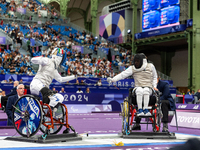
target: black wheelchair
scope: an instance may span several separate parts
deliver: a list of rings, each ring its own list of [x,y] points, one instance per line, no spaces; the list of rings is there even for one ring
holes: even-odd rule
[[[152,94],[150,97],[149,101],[149,105],[148,110],[150,111],[151,115],[152,116],[137,116],[137,106],[135,90],[134,88],[130,88],[129,91],[129,96],[125,98],[123,103],[121,103],[121,111],[120,116],[122,116],[122,127],[121,134],[123,138],[170,138],[175,139],[175,134],[173,133],[168,133],[170,132],[164,133],[160,132],[161,123],[162,113],[161,109],[160,92],[152,89]],[[133,121],[137,118],[135,117],[143,118],[147,121],[144,122],[140,122],[140,124],[147,124],[147,128],[148,128],[148,124],[152,124],[152,127],[153,131],[151,132],[133,132],[132,128],[134,123],[136,123]]]
[[[131,88],[129,90],[129,96],[125,99],[123,103],[121,103],[121,107],[122,113],[121,111],[122,121],[122,133],[128,135],[132,130],[132,128],[134,117],[137,117],[137,106],[136,97],[135,92],[134,94],[135,89]],[[153,124],[153,132],[159,132],[160,128],[161,109],[161,108],[159,96],[159,92],[153,91],[152,89],[153,93],[150,97],[149,104],[149,110],[152,115],[150,116],[139,116],[139,118],[147,118],[148,121],[148,117],[151,121],[151,123],[148,122],[146,123]],[[141,124],[143,124],[142,122]]]

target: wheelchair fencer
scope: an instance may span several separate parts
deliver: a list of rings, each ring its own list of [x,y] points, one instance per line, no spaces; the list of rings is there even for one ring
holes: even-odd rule
[[[52,108],[50,106],[46,101],[48,97],[48,95],[54,94],[50,89],[45,91],[47,92],[46,93],[42,93],[42,100],[38,97],[33,95],[29,95],[29,94],[23,96],[18,99],[13,107],[13,123],[14,127],[19,134],[24,137],[28,138],[33,136],[40,130],[45,134],[41,136],[44,138],[48,135],[52,134],[56,134],[61,130],[64,125],[67,128],[62,132],[65,133],[69,133],[70,129],[75,133],[75,129],[68,123],[68,111],[66,105],[65,105],[61,103],[57,106],[57,111],[54,112]]]
[[[143,115],[141,116],[137,116],[137,106],[135,90],[134,88],[130,88],[129,91],[129,96],[126,98],[125,99],[123,103],[121,103],[121,111],[120,115],[122,116],[122,134],[125,135],[129,135],[132,131],[133,122],[136,116],[137,117],[142,118],[146,118],[147,121],[145,122],[141,122],[141,124],[152,124],[153,130],[153,132],[158,132],[160,131],[161,121],[161,117],[162,113],[161,110],[160,95],[159,91],[156,91],[152,89],[152,95],[150,95],[149,103],[149,107],[148,108],[151,114],[152,115],[147,116]],[[152,123],[149,123],[149,119],[150,121]]]

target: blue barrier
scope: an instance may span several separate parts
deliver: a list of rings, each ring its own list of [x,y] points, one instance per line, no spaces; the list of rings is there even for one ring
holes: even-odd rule
[[[60,91],[62,87],[66,89],[64,90],[68,93],[75,93],[80,87],[82,91],[85,92],[87,87],[89,87],[92,94],[93,93],[116,93],[127,94],[129,88],[133,88],[134,86],[134,80],[132,79],[127,79],[121,80],[115,83],[109,84],[105,78],[101,78],[102,84],[102,86],[95,86],[99,78],[78,78],[80,84],[81,80],[83,80],[84,81],[86,85],[75,85],[75,80],[70,81],[69,84],[62,84],[58,82],[55,80],[52,81],[54,82],[50,85],[50,89],[52,89],[54,86],[58,92]],[[34,76],[18,75],[13,75],[7,74],[5,75],[0,75],[0,81],[12,79],[14,81],[18,80],[23,79],[23,83],[26,85],[30,85],[30,83],[32,80]],[[1,89],[7,92],[6,93],[7,95],[12,88],[13,88],[13,84],[3,83],[1,83],[0,86]],[[171,87],[170,90],[171,94],[176,94],[176,89],[175,87]],[[171,86],[173,85],[173,81],[171,80],[166,80],[169,84]],[[119,90],[115,87],[112,85],[116,85],[119,89]]]
[[[12,80],[14,81],[18,80],[23,79],[23,83],[30,83],[32,80],[34,76],[21,75],[11,74],[7,74],[5,75],[0,75],[0,81],[5,80],[13,79]],[[106,78],[101,78],[101,80],[102,84],[108,86],[115,85],[119,87],[134,87],[134,79],[127,79],[121,80],[111,84],[108,83]],[[78,79],[80,83],[82,79],[87,85],[95,85],[97,83],[100,78],[95,78],[83,77],[79,77]],[[171,80],[164,80],[169,83],[170,86],[173,86],[173,81]],[[59,85],[62,83],[60,83],[55,80],[53,80],[52,84],[56,84]],[[75,80],[68,81],[70,82],[68,83],[72,84],[76,82]]]

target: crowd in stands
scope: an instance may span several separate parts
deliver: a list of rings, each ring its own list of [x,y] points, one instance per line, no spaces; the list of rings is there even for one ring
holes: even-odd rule
[[[20,24],[13,22],[10,24],[4,24],[2,21],[0,27],[1,28],[10,35],[16,45],[20,45],[16,51],[20,48],[24,39],[27,43],[30,54],[29,59],[24,56],[19,57],[19,55],[14,52],[10,50],[4,49],[1,53],[1,55],[5,54],[10,56],[9,62],[5,63],[7,59],[2,58],[1,69],[1,74],[7,73],[26,74],[30,75],[34,74],[34,70],[31,69],[30,57],[39,56],[50,57],[51,51],[56,47],[62,48],[66,51],[67,55],[67,60],[63,65],[64,71],[65,69],[67,75],[76,74],[79,76],[98,77],[105,78],[111,76],[112,78],[115,74],[113,71],[111,64],[119,68],[119,71],[123,71],[131,64],[133,57],[130,50],[127,51],[120,49],[111,43],[107,41],[100,41],[91,34],[83,30],[82,32],[76,30],[68,26],[64,26],[54,25],[51,21],[47,21],[45,24],[39,25],[37,23],[33,24],[22,22],[24,23]],[[45,6],[37,1],[33,0],[22,0],[17,3],[12,0],[8,2],[4,0],[1,0],[1,4],[6,6],[6,11],[2,14],[6,15],[6,12],[15,11],[17,7],[22,8],[26,8],[33,12],[37,12],[37,10],[47,10],[59,17],[59,14],[56,14],[55,8],[52,6],[50,9]],[[112,49],[119,53],[113,61],[110,59],[100,58],[96,59],[91,57],[91,54],[84,55],[79,51],[73,48],[74,45],[80,45],[88,48],[93,50],[93,54],[98,54],[99,48]],[[43,50],[37,46],[32,45],[32,40],[38,40],[42,42],[47,48]]]
[[[67,59],[63,66],[65,70],[67,75],[76,73],[80,76],[101,77],[105,78],[110,76],[114,76],[114,73],[111,67],[112,62],[115,66],[122,66],[124,67],[121,71],[126,69],[132,61],[133,57],[130,50],[126,51],[122,50],[119,51],[119,55],[116,57],[115,61],[111,62],[108,59],[102,58],[95,59],[95,58],[91,59],[91,55],[83,55],[80,51],[73,49],[73,45],[77,45],[77,41],[73,39],[81,39],[82,41],[81,43],[89,47],[89,43],[92,44],[95,42],[95,47],[111,47],[108,42],[101,43],[95,40],[93,36],[88,34],[84,31],[81,33],[78,31],[73,34],[70,31],[74,30],[70,27],[65,27],[64,32],[69,32],[69,36],[68,41],[62,38],[63,33],[61,33],[61,29],[56,26],[56,27],[49,22],[46,22],[41,28],[36,24],[31,25],[23,23],[20,25],[14,22],[10,25],[4,24],[1,26],[11,37],[15,43],[22,45],[23,38],[27,39],[28,47],[31,57],[44,55],[46,57],[50,57],[51,51],[56,47],[63,48],[67,53]],[[41,51],[38,47],[33,46],[32,47],[30,43],[31,39],[37,39],[42,41],[43,43],[47,43],[47,49]],[[19,66],[21,67],[25,66],[23,69],[27,70],[27,66],[29,71],[31,63],[29,58],[25,62],[23,58],[22,60],[18,60],[21,65]],[[8,73],[15,73],[16,71],[11,67],[12,71]],[[22,73],[18,69],[16,73]],[[4,50],[6,52],[11,53],[11,51]],[[20,61],[21,61],[26,65],[22,65]],[[7,67],[3,69],[8,69]],[[4,64],[1,65],[4,66]],[[62,27],[64,26],[59,26]]]
[[[9,74],[7,73],[14,74],[29,75],[33,75],[35,73],[33,69],[31,68],[31,64],[30,60],[31,58],[28,53],[26,56],[19,53],[19,49],[17,49],[14,51],[8,50],[10,49],[5,49],[3,45],[2,47],[0,44],[0,74]]]
[[[57,12],[53,5],[49,8],[43,4],[36,0],[16,0],[18,1],[12,0],[0,0],[0,17],[10,18],[15,17],[16,17],[16,13],[17,11],[20,12],[20,10],[17,10],[22,8],[27,10],[26,11],[32,12],[38,16],[39,18],[44,17],[51,16],[51,20],[52,19],[56,18],[55,19],[59,18],[60,15]],[[43,13],[44,12],[46,13]]]

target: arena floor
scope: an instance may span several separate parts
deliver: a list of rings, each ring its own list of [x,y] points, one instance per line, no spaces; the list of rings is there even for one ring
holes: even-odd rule
[[[200,130],[194,129],[179,128],[178,132],[175,127],[168,126],[171,132],[175,132],[176,139],[160,139],[162,140],[154,139],[125,139],[121,138],[118,134],[121,130],[121,118],[118,113],[87,113],[85,114],[69,114],[69,122],[83,138],[81,141],[71,141],[61,142],[45,143],[39,144],[41,143],[21,142],[5,140],[6,137],[11,136],[19,136],[14,128],[0,128],[0,150],[6,149],[7,150],[14,150],[18,149],[23,150],[35,149],[40,150],[67,149],[72,150],[97,150],[101,149],[106,150],[163,150],[168,149],[176,145],[183,144],[187,139],[192,138],[200,138]],[[116,146],[115,143],[121,142],[125,145],[123,146]],[[0,114],[1,118],[6,117],[5,113],[1,112]],[[146,125],[142,125],[142,131],[146,131]],[[152,131],[151,125],[147,131]],[[42,134],[39,130],[38,134]],[[62,134],[64,127],[61,131]],[[84,133],[88,133],[88,137],[86,134]]]

